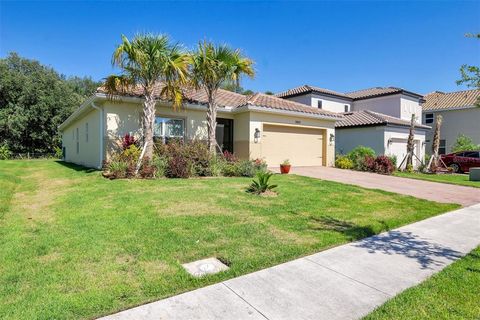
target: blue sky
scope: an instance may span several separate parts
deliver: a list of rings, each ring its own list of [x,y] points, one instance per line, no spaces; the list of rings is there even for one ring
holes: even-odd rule
[[[167,33],[175,40],[192,49],[202,38],[244,49],[244,53],[255,60],[257,74],[254,80],[245,79],[241,85],[255,91],[279,91],[303,84],[309,84],[343,92],[374,86],[399,86],[415,92],[426,93],[434,90],[451,91],[463,89],[454,83],[459,77],[459,68],[463,63],[480,65],[480,40],[465,38],[464,33],[480,33],[480,2],[441,1],[405,2],[272,2],[77,2],[1,2],[0,3],[0,56],[4,57],[12,50],[23,56],[36,59],[67,75],[91,76],[98,80],[115,71],[110,64],[111,55],[122,34],[131,36],[137,32]]]

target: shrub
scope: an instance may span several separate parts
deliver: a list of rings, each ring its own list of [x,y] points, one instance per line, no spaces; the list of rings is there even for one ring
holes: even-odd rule
[[[138,173],[141,178],[154,178],[155,176],[156,168],[152,161],[149,160],[151,159],[145,158],[144,158],[141,166]]]
[[[392,156],[388,156],[388,157],[392,163],[395,169],[396,169],[397,165],[397,156],[395,155],[390,155]]]
[[[226,161],[223,165],[221,169],[221,172],[223,176],[231,177],[238,176],[239,176],[239,173],[237,164],[234,162],[230,162]]]
[[[228,162],[237,162],[238,160],[236,156],[232,153],[226,150],[226,151],[223,152],[224,159]]]
[[[12,153],[9,149],[7,145],[8,144],[4,144],[0,146],[0,160],[7,160],[11,158],[12,157]]]
[[[453,147],[452,148],[452,152],[469,151],[476,150],[480,149],[480,145],[478,145],[474,144],[472,138],[463,134],[459,134],[457,138]]]
[[[388,156],[381,155],[376,158],[375,158],[374,162],[373,171],[377,173],[389,175],[392,174],[395,169],[395,167],[392,161]]]
[[[122,139],[122,150],[125,150],[129,148],[130,146],[135,144],[136,142],[135,138],[129,134],[127,133]]]
[[[167,168],[165,174],[166,177],[173,178],[189,178],[192,174],[192,164],[189,159],[179,152],[180,153],[175,153],[168,159]]]
[[[267,171],[267,164],[265,160],[258,158],[254,160],[253,159],[253,164],[256,172],[263,171]]]
[[[156,178],[163,177],[165,177],[166,172],[168,165],[168,159],[164,157],[154,156],[153,160],[152,161],[152,167],[153,165],[155,169],[155,173],[154,173]]]
[[[114,179],[125,178],[127,177],[127,172],[129,168],[129,164],[125,161],[114,159],[113,159],[107,163],[107,168],[106,168],[109,174],[109,177]]]
[[[249,193],[251,193],[259,195],[272,190],[278,186],[276,185],[271,184],[270,185],[269,180],[273,174],[274,173],[268,172],[259,172],[256,174],[257,180],[253,180],[251,184],[246,190]]]
[[[212,155],[208,148],[207,144],[200,141],[194,141],[184,145],[184,156],[190,160],[193,166],[193,174],[197,176],[211,176],[210,167],[210,162]]]
[[[249,160],[241,160],[236,164],[237,168],[237,172],[239,176],[249,177],[253,177],[254,176],[256,172],[254,164],[254,162]]]
[[[61,148],[57,146],[55,146],[54,149],[54,157],[57,159],[62,159],[63,157],[63,153],[62,148]]]
[[[375,161],[376,160],[374,157],[366,155],[360,162],[359,165],[358,170],[364,171],[368,171],[375,172],[376,169],[375,164],[376,166]]]
[[[225,161],[222,157],[218,157],[214,156],[209,160],[209,167],[210,175],[213,176],[221,176],[223,167],[225,165]]]
[[[342,169],[352,169],[353,167],[353,162],[348,157],[344,156],[337,155],[337,157],[335,161],[335,167]]]
[[[355,148],[347,154],[347,157],[352,161],[354,169],[359,170],[365,171],[366,170],[364,162],[365,157],[369,156],[370,157],[376,157],[375,152],[372,148],[363,146],[358,146]]]
[[[141,151],[136,145],[132,144],[123,150],[120,155],[121,159],[128,162],[137,162],[140,156],[141,152]]]

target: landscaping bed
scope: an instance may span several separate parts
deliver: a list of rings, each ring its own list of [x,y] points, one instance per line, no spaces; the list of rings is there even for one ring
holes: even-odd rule
[[[199,177],[188,179],[104,179],[101,172],[50,160],[0,161],[0,236],[0,319],[65,319],[94,318],[274,265],[458,208],[452,204],[442,204],[386,192],[293,175],[273,175],[270,182],[278,186],[276,197],[260,197],[245,192],[252,179],[245,177]],[[215,256],[230,267],[228,271],[196,279],[187,274],[180,264]]]
[[[417,286],[406,290],[377,309],[363,320],[403,319],[433,320],[448,319],[480,319],[480,306],[479,302],[480,292],[480,246],[465,257],[449,266],[429,279]]]

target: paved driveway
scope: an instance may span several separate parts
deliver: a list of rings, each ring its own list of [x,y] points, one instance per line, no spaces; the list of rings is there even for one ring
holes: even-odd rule
[[[290,173],[316,178],[360,186],[373,189],[379,189],[387,191],[445,203],[457,203],[465,206],[469,206],[480,202],[480,188],[467,187],[405,178],[390,176],[386,176],[372,173],[338,169],[329,167],[293,167]]]

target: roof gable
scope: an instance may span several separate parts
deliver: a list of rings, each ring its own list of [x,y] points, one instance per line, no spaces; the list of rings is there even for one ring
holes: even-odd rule
[[[425,101],[422,105],[423,111],[446,110],[460,108],[471,107],[475,106],[475,104],[479,102],[480,96],[480,89],[475,89],[471,90],[467,90],[448,93],[441,92],[437,91],[430,93],[424,96]]]
[[[406,127],[410,127],[410,121],[408,121],[394,117],[384,114],[367,110],[361,110],[363,111],[358,111],[343,113],[344,117],[341,121],[336,122],[335,127],[337,128],[358,127],[367,126],[390,125],[402,126]],[[415,124],[416,128],[430,129],[431,127],[424,125],[419,124]]]

